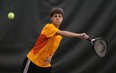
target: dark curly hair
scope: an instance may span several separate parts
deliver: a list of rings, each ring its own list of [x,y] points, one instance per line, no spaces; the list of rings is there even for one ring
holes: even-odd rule
[[[52,9],[51,12],[50,16],[52,17],[54,13],[55,14],[62,14],[62,16],[64,16],[64,12],[62,8],[58,8],[56,7]]]

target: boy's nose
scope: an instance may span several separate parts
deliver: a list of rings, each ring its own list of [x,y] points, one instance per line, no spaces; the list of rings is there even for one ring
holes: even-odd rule
[[[57,20],[59,20],[59,17],[57,17]]]

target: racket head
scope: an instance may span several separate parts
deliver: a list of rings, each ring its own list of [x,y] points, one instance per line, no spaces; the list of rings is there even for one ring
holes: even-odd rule
[[[97,56],[102,57],[104,57],[106,55],[108,46],[106,40],[102,37],[97,37],[99,38],[91,39],[91,41],[93,45],[94,50],[97,55]]]

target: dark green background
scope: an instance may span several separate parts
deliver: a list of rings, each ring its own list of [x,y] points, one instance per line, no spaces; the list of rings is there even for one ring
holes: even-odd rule
[[[107,54],[104,58],[100,58],[96,56],[90,44],[86,40],[82,40],[74,38],[70,38],[64,37],[60,45],[53,58],[53,63],[52,61],[53,67],[53,73],[105,73],[116,73],[116,56],[115,58],[116,52],[116,0],[0,0],[0,73],[21,73],[21,67],[23,63],[23,61],[26,55],[33,46],[37,39],[41,30],[46,23],[50,22],[49,16],[50,12],[50,10],[54,7],[59,7],[63,8],[65,13],[64,18],[64,20],[61,25],[60,28],[62,30],[73,31],[71,32],[80,33],[85,32],[93,38],[99,37],[103,37],[107,40],[108,44],[108,50]],[[14,12],[15,14],[15,19],[13,20],[9,20],[6,15],[10,12]]]

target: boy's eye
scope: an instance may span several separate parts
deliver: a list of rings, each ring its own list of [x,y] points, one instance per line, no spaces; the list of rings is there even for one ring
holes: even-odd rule
[[[62,16],[59,16],[60,19]]]
[[[63,16],[55,16],[53,17],[57,17],[61,18]]]

